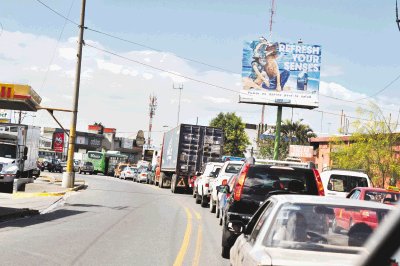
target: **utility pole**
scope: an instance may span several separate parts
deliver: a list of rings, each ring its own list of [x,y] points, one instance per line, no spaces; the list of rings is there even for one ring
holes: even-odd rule
[[[178,109],[177,122],[177,126],[179,126],[179,122],[180,110],[181,94],[181,93],[183,89],[183,85],[179,85],[179,87],[177,87],[173,86],[173,89],[177,89],[179,90],[179,94]]]
[[[77,117],[78,107],[79,94],[80,80],[81,69],[82,53],[83,40],[84,28],[85,10],[86,0],[82,0],[81,18],[79,27],[80,29],[78,43],[77,64],[76,68],[75,85],[75,91],[73,101],[73,107],[72,118],[69,137],[68,146],[68,150],[67,165],[66,172],[63,173],[62,187],[67,188],[74,188],[75,174],[73,170],[73,163],[75,146],[76,132]]]
[[[399,17],[398,10],[397,0],[396,1],[396,23],[398,27],[398,28],[400,32],[400,21]]]
[[[151,138],[152,124],[153,116],[155,115],[155,111],[157,106],[157,97],[153,95],[154,96],[150,95],[149,102],[149,125],[148,140],[147,144],[148,148],[150,148],[151,142]]]

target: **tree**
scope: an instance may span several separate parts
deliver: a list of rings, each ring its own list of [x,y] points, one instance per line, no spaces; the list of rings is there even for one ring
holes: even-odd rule
[[[355,121],[352,125],[354,132],[350,138],[350,144],[344,143],[338,139],[334,139],[335,147],[331,155],[332,163],[333,166],[347,169],[363,169],[372,179],[374,183],[382,187],[386,185],[389,177],[391,185],[395,185],[400,175],[400,160],[397,155],[396,147],[400,142],[400,135],[394,132],[398,123],[391,123],[390,119],[386,118],[381,110],[377,105],[370,103],[370,106],[366,108],[359,108],[357,112],[361,119]]]
[[[289,145],[309,145],[309,137],[316,137],[316,135],[313,131],[310,126],[306,124],[301,124],[302,120],[297,121],[293,122],[290,120],[284,120],[281,126],[281,141],[279,145],[279,150],[278,159],[283,160],[288,156],[289,150]],[[259,141],[260,153],[263,157],[268,158],[272,158],[274,154],[275,131],[273,130],[270,135],[270,137]]]
[[[210,121],[210,126],[215,127],[222,128],[224,132],[224,154],[226,155],[243,157],[243,153],[246,151],[246,146],[250,144],[250,142],[248,137],[244,130],[245,129],[245,125],[240,117],[236,116],[234,112],[229,114],[229,112],[225,114],[221,112],[217,115],[218,116]]]

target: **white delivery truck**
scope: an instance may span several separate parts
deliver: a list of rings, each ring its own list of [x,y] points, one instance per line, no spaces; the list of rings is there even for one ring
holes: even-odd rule
[[[28,125],[12,124],[0,124],[0,186],[8,185],[12,186],[14,179],[19,178],[34,178],[39,176],[40,172],[37,167],[37,163],[39,152],[40,128]]]

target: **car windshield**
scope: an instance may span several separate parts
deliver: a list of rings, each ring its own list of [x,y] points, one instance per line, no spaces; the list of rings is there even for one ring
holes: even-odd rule
[[[131,171],[133,171],[131,172],[137,173],[138,169],[137,171],[137,168],[130,167],[130,168],[127,169]]]
[[[2,144],[0,144],[0,157],[10,158],[11,159],[16,159],[17,149],[16,145]]]
[[[356,187],[368,187],[368,183],[366,178],[365,177],[346,175],[339,175],[333,174],[330,178],[329,182],[333,188],[329,190],[331,190],[339,192],[349,192]]]
[[[85,165],[86,166],[90,166],[94,165],[90,162],[85,162],[84,166]]]
[[[231,164],[227,165],[227,166],[225,170],[226,173],[231,173],[235,174],[239,172],[242,166],[241,164]]]
[[[263,241],[264,246],[290,249],[309,250],[325,252],[352,253],[350,254],[358,253],[375,228],[381,223],[384,216],[388,213],[388,209],[358,207],[352,206],[325,205],[321,204],[290,204],[283,205],[275,216],[271,227]]]
[[[306,169],[297,169],[295,170],[258,166],[250,168],[245,181],[243,189],[243,194],[247,194],[264,196],[269,192],[278,190],[294,192],[304,194],[317,195],[318,193],[312,171],[306,171]]]
[[[365,193],[364,200],[369,200],[382,203],[394,203],[398,201],[399,201],[399,196],[400,194],[396,193],[385,192],[373,191],[366,191]]]

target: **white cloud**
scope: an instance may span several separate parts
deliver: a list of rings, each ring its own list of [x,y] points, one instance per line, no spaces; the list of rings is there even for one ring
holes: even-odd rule
[[[174,71],[170,71],[168,72],[164,72],[160,73],[160,76],[165,78],[169,78],[175,83],[184,83],[188,80],[181,76],[182,74],[178,72]]]
[[[343,74],[344,74],[343,69],[339,66],[330,65],[326,65],[322,68],[321,69],[321,77],[334,77],[339,76]]]
[[[152,79],[154,75],[149,73],[143,73],[142,75],[144,79],[148,80]]]
[[[59,65],[53,64],[49,66],[49,70],[52,71],[58,71],[62,69]]]
[[[203,99],[210,101],[213,103],[217,104],[230,103],[231,103],[231,100],[230,100],[226,98],[218,98],[210,96],[204,96]]]
[[[72,48],[65,47],[63,48],[59,48],[59,56],[62,58],[70,61],[78,59],[77,58],[77,53],[76,49]]]
[[[114,64],[116,63],[107,62],[101,59],[98,59],[97,61],[97,65],[99,69],[110,71],[111,73],[118,74],[122,72],[123,66],[122,65]]]

